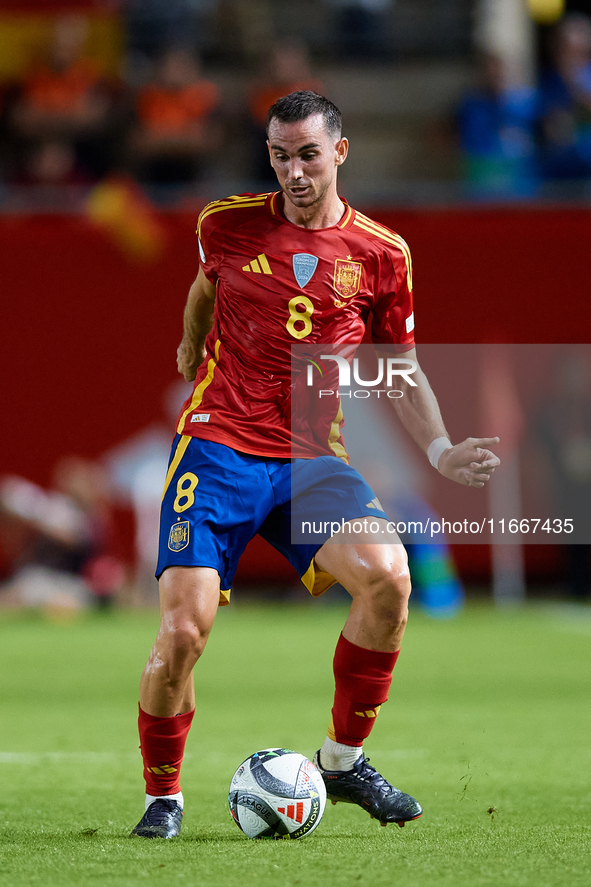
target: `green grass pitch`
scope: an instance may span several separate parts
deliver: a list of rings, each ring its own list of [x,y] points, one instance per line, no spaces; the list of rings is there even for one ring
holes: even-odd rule
[[[458,619],[437,623],[413,611],[390,695],[365,749],[374,764],[398,786],[421,799],[425,816],[403,828],[382,828],[360,809],[349,805],[328,806],[322,823],[310,837],[300,841],[252,841],[244,837],[228,815],[227,790],[234,769],[251,752],[277,743],[311,756],[322,741],[332,700],[331,654],[346,613],[341,603],[315,602],[277,606],[241,604],[239,600],[220,612],[204,657],[197,668],[197,711],[182,772],[186,811],[182,837],[174,842],[128,838],[141,814],[144,796],[136,728],[137,680],[157,627],[157,614],[118,612],[108,616],[90,615],[66,625],[16,613],[0,615],[0,882],[5,887],[88,885],[206,885],[210,887],[305,887],[351,887],[355,884],[452,887],[533,885],[537,887],[591,885],[591,727],[590,682],[591,610],[532,607],[501,613],[486,605],[472,605]]]

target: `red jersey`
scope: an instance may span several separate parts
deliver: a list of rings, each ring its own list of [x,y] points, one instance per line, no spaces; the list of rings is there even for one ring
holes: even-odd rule
[[[364,337],[366,323],[371,314],[371,336],[374,343],[414,345],[411,259],[407,244],[400,236],[347,206],[339,223],[329,228],[311,229],[293,225],[282,214],[282,191],[268,194],[245,194],[208,204],[200,215],[197,230],[201,263],[207,278],[217,287],[213,327],[205,342],[207,357],[197,371],[193,394],[182,407],[176,432],[218,442],[243,452],[273,458],[311,457],[330,454],[347,459],[341,434],[342,412],[337,398],[325,398],[310,417],[308,433],[291,434],[292,352],[294,344],[350,346],[350,357]]]

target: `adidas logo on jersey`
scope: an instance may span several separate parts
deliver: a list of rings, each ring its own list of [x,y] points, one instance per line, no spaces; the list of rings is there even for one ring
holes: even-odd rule
[[[260,254],[248,264],[241,269],[246,272],[261,273],[271,275],[272,273],[267,257],[263,254]]]
[[[369,508],[374,508],[383,511],[382,505],[377,497],[376,497],[370,502],[366,503],[366,507]]]

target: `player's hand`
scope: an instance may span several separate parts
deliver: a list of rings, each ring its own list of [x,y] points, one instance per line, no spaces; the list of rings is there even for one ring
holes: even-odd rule
[[[196,376],[197,369],[205,358],[205,348],[201,349],[202,353],[198,355],[193,344],[183,339],[177,349],[177,367],[180,374],[184,377],[187,382],[193,382]]]
[[[447,450],[441,454],[438,465],[439,472],[446,477],[461,484],[473,487],[483,487],[488,482],[496,467],[500,466],[500,460],[488,447],[493,446],[499,442],[499,437],[492,438],[469,438]]]

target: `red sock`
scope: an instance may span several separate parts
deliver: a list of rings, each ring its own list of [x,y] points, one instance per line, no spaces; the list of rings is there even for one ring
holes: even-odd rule
[[[381,704],[387,701],[394,666],[400,651],[394,653],[373,651],[357,646],[349,641],[341,634],[336,647],[333,665],[336,686],[332,716],[333,720],[328,731],[329,738],[339,743],[352,746],[361,746],[372,729]]]
[[[140,745],[144,766],[144,778],[146,782],[146,793],[153,796],[175,794],[180,792],[180,771],[186,740],[194,715],[194,711],[171,717],[157,717],[146,713],[139,707],[138,725],[140,738]]]

